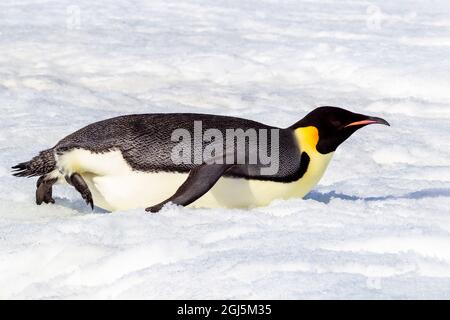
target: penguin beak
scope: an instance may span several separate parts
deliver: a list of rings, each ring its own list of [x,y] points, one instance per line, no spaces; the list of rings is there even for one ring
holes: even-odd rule
[[[385,120],[381,118],[377,117],[367,117],[366,119],[358,121],[356,121],[346,125],[344,128],[355,126],[363,126],[371,124],[381,124],[389,126],[391,125]]]

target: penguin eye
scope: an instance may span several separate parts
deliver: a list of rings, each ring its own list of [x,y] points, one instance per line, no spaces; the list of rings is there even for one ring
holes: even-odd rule
[[[331,124],[335,127],[337,128],[341,126],[342,124],[340,120],[336,119],[330,119]]]

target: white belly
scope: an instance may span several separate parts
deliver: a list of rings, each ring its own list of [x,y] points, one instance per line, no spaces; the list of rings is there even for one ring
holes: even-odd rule
[[[100,154],[96,154],[86,150],[77,149],[60,156],[57,160],[59,170],[65,174],[76,172],[82,175],[92,193],[95,205],[110,211],[123,210],[135,208],[145,208],[159,203],[172,196],[186,179],[189,174],[185,173],[155,172],[151,173],[132,170],[123,158],[119,150]],[[276,199],[285,199],[293,197],[302,197],[308,193],[321,177],[325,168],[318,168],[310,167],[303,178],[296,182],[286,183],[230,178],[221,178],[210,191],[190,205],[196,207],[212,208],[221,207],[235,208],[263,206]]]

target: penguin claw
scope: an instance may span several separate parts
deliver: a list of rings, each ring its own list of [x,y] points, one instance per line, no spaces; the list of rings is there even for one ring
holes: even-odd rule
[[[94,209],[94,205],[91,193],[88,189],[88,191],[82,194],[82,196],[88,206],[90,206],[93,211]]]
[[[55,202],[56,201],[52,198],[46,198],[48,199],[44,199],[44,203],[49,204],[49,203],[54,204]]]
[[[52,185],[57,181],[54,179],[45,180],[45,176],[41,176],[38,180],[37,182],[36,197],[36,203],[37,205],[41,205],[43,203],[47,204],[52,203],[54,205],[55,201],[52,197]]]
[[[50,189],[45,195],[43,200],[44,202],[44,203],[48,204],[50,203],[54,204],[55,202],[55,201],[52,196],[52,192]]]
[[[94,210],[94,205],[92,195],[88,187],[88,186],[80,174],[76,173],[73,173],[70,177],[66,177],[66,179],[70,184],[74,186],[76,190],[80,193],[82,197],[85,201],[87,205],[91,207],[92,210]]]

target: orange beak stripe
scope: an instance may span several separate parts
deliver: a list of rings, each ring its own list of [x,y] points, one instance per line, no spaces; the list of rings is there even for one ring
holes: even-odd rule
[[[363,120],[361,121],[357,121],[349,124],[344,127],[344,128],[352,126],[365,125],[369,124],[378,123],[378,121],[374,120]]]

